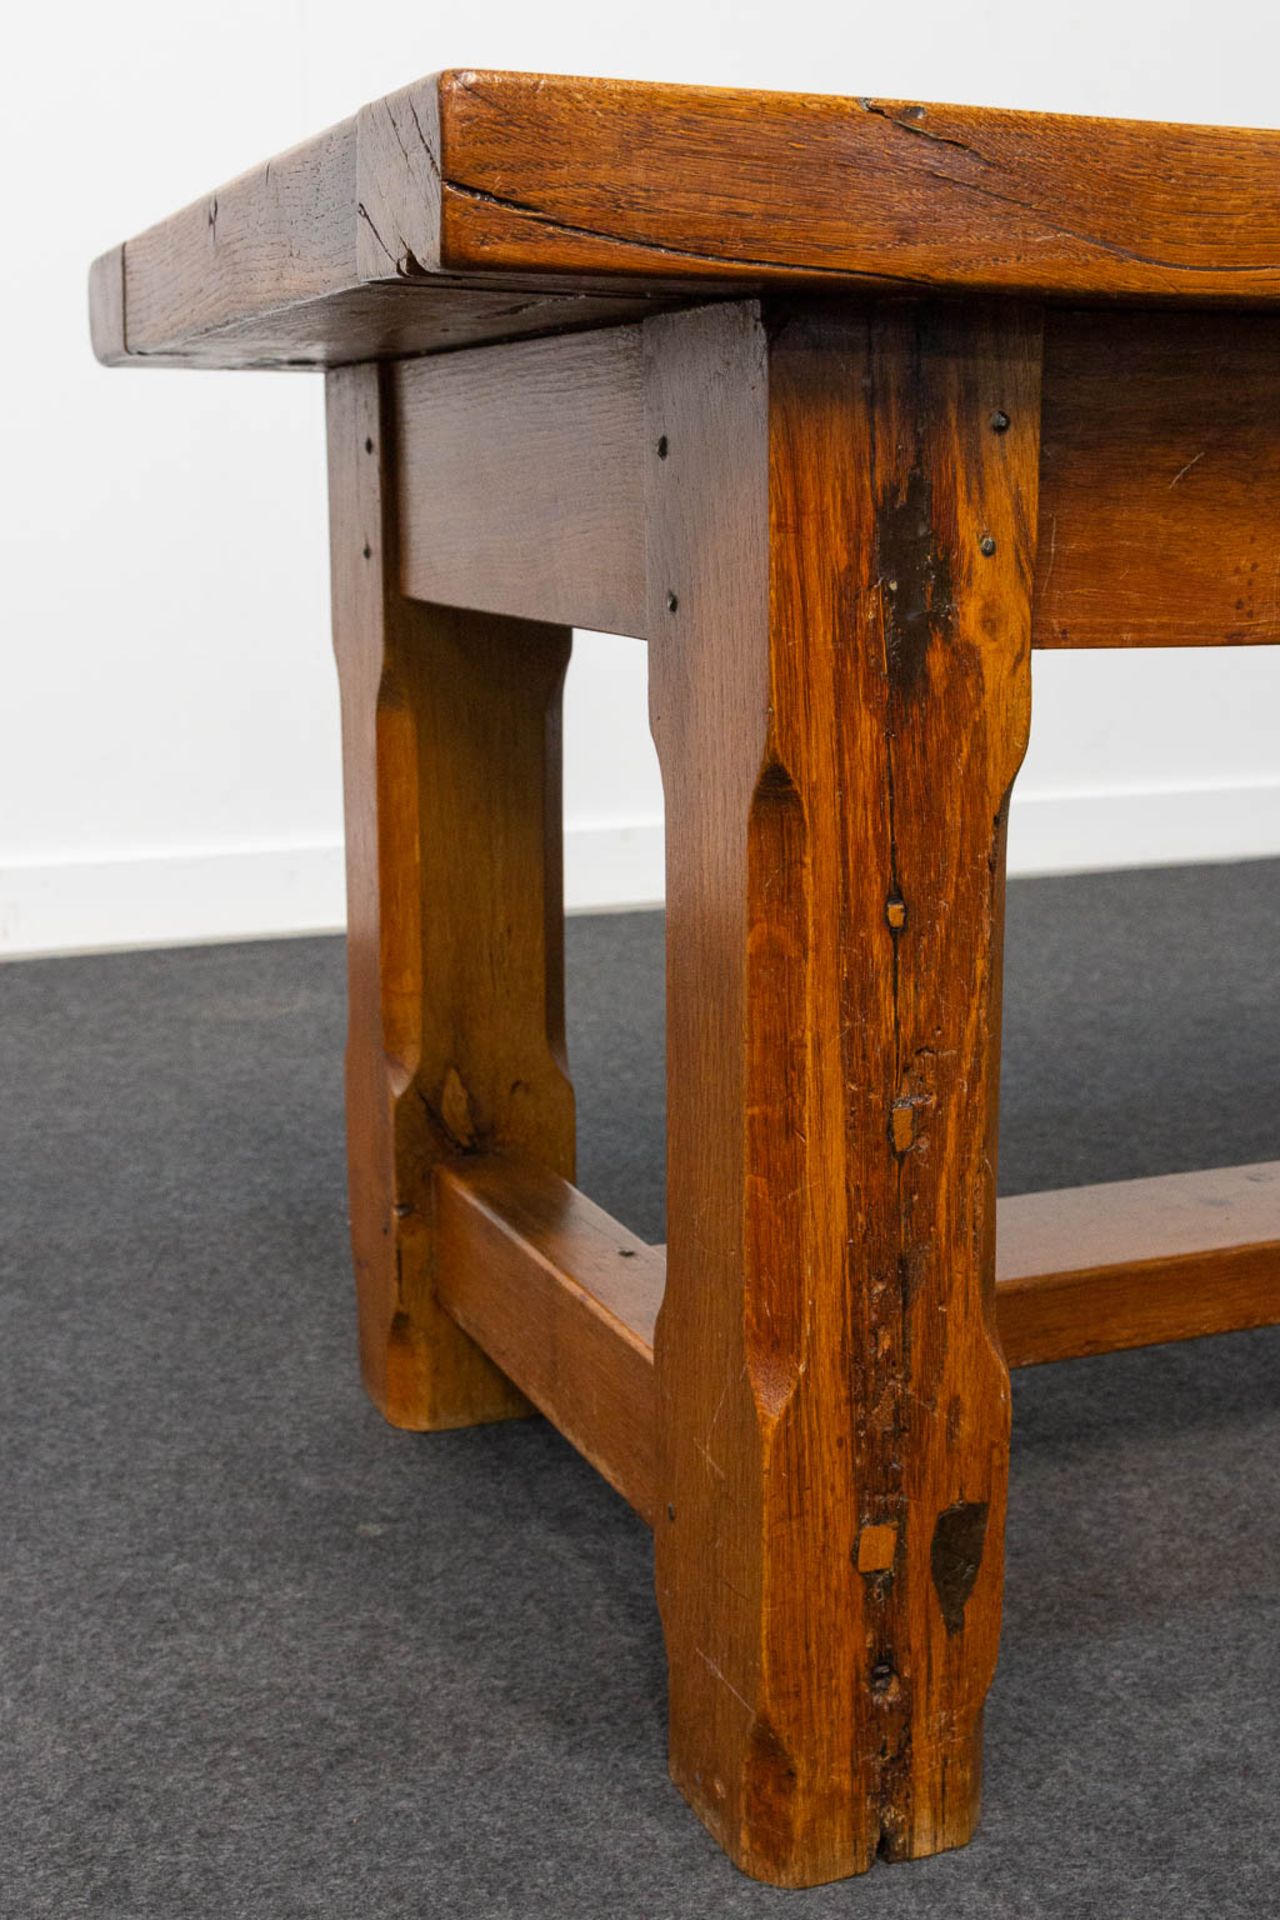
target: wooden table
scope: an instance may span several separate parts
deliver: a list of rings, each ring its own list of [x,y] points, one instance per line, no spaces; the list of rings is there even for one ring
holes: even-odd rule
[[[432,1430],[544,1411],[652,1525],[670,1670],[672,1775],[715,1837],[750,1874],[803,1886],[965,1842],[978,1815],[982,1711],[999,1639],[1011,1366],[1262,1323],[1280,1317],[1280,1164],[1010,1200],[994,1201],[1002,900],[1007,799],[1028,738],[1031,647],[1268,643],[1280,638],[1280,135],[829,98],[456,71],[409,86],[105,256],[92,270],[93,342],[108,363],[327,371],[334,619],[343,700],[350,920],[350,1184],[364,1379],[390,1421]],[[564,1058],[559,703],[573,624],[645,637],[668,819],[669,1248],[648,1248],[574,1189],[574,1109]]]

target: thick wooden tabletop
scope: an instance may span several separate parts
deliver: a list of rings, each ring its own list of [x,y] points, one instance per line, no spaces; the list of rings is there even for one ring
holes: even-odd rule
[[[324,366],[637,317],[662,304],[788,282],[815,288],[1024,294],[1053,300],[1254,305],[1280,302],[1280,134],[871,100],[458,70],[430,77],[385,98],[105,255],[92,270],[94,348],[103,360],[222,366]]]

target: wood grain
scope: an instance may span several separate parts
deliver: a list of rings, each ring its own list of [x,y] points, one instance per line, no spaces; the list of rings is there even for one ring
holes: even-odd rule
[[[1008,1198],[1000,1202],[997,1307],[1001,1340],[1010,1366],[1021,1366],[1280,1322],[1280,1161]]]
[[[435,78],[368,106],[351,118],[210,193],[95,261],[90,277],[90,317],[94,351],[107,364],[307,370],[443,350],[487,340],[560,332],[643,315],[669,303],[663,287],[629,288],[587,277],[456,276],[440,270],[438,260],[438,191],[432,200],[433,173],[422,143],[406,133],[414,111],[433,124]]]
[[[361,280],[420,277],[439,267],[441,108],[440,89],[435,76],[430,76],[362,107],[356,115],[357,266]]]
[[[639,329],[622,326],[563,340],[522,343],[417,361],[398,370],[395,384],[401,461],[402,590],[416,598],[560,621],[571,607],[573,623],[594,630],[633,632],[644,604],[644,443]]]
[[[258,315],[283,311],[352,286],[356,280],[356,123],[350,119],[237,178],[125,243],[124,350],[130,356],[186,341]]]
[[[1270,321],[1257,315],[1058,312],[1048,315],[1044,351],[1042,459],[1032,642],[1040,647],[1253,644],[1280,641],[1280,336]],[[646,440],[636,326],[623,326],[564,341],[492,346],[407,364],[398,374],[398,418],[403,447],[404,591],[411,596],[648,637],[642,474],[655,449]]]
[[[919,103],[457,70],[440,76],[442,207],[440,261],[451,268],[757,276],[765,280],[791,276],[923,290],[931,287],[1053,295],[1274,301],[1280,293],[1280,134]]]
[[[349,1009],[347,1097],[351,1213],[364,1378],[375,1403],[397,1425],[438,1429],[527,1411],[524,1400],[435,1300],[434,1162],[468,1148],[507,1147],[532,1152],[565,1177],[574,1169],[573,1099],[564,1064],[559,702],[570,639],[565,630],[422,606],[398,594],[394,421],[387,373],[372,365],[331,375],[328,392],[334,628],[342,701],[347,834]]]
[[[1035,525],[1040,328],[1034,315],[912,307],[764,314],[751,304],[650,322],[648,444],[667,436],[668,458],[650,460],[651,703],[668,819],[668,1279],[656,1337],[660,1473],[657,1578],[671,1671],[673,1776],[719,1840],[748,1871],[783,1885],[810,1884],[967,1840],[979,1805],[981,1713],[999,1635],[1009,1384],[994,1332],[994,1161],[1004,809],[1029,726],[1029,595]],[[887,1526],[899,1541],[890,1574],[857,1572],[859,1534]]]
[[[95,263],[90,325],[99,359],[112,366],[312,372],[357,362],[442,353],[488,341],[566,333],[643,317],[674,305],[670,298],[528,286],[464,285],[448,277],[433,278],[426,297],[418,280],[362,284],[259,313],[154,347],[139,345],[136,329],[125,346],[123,330],[113,343],[107,336],[109,320],[102,303],[111,255]],[[124,295],[117,304],[123,329]]]
[[[778,280],[848,292],[938,289],[1195,304],[1274,304],[1280,297],[1280,134],[872,100],[464,70],[429,77],[369,105],[338,126],[244,175],[125,244],[121,325],[93,323],[100,358],[209,366],[326,366],[643,315],[647,299],[744,294]],[[91,299],[115,298],[99,270]]]
[[[1280,333],[1265,315],[1077,312],[1051,315],[1047,328],[1042,433],[1041,521],[1034,612],[1034,643],[1047,647],[1255,644],[1280,642]]]
[[[474,1154],[436,1168],[439,1257],[438,1293],[441,1304],[652,1526],[656,1476],[652,1353],[653,1323],[664,1283],[665,1259],[557,1176],[533,1161]]]

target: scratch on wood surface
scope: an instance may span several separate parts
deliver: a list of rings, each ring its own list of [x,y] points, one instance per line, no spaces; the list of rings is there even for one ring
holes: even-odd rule
[[[1168,490],[1172,490],[1204,457],[1208,449],[1202,449],[1178,471],[1170,482]]]
[[[1046,592],[1051,578],[1056,557],[1056,540],[1057,516],[1053,515],[1050,519],[1050,525],[1048,547],[1048,559],[1041,586],[1041,593]]]
[[[712,1674],[743,1707],[754,1719],[755,1711],[751,1704],[727,1678],[722,1671],[703,1650],[698,1648],[698,1657]]]

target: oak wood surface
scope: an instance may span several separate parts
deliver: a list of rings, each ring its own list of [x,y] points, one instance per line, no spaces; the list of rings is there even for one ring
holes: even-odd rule
[[[420,142],[405,152],[395,140],[391,118],[404,119],[406,96],[430,122],[435,94],[434,79],[372,106],[208,194],[95,262],[90,278],[90,317],[95,352],[105,363],[308,369],[443,350],[484,340],[559,331],[642,314],[662,302],[660,290],[597,286],[589,279],[466,278],[440,271],[430,259],[418,260],[398,238],[399,255],[389,259],[379,233],[397,228],[415,233],[430,213],[429,172]]]
[[[1042,428],[1041,516],[1033,634],[1038,647],[1072,647],[1274,643],[1280,640],[1280,328],[1268,316],[1249,314],[1080,312],[1053,314],[1047,336]]]
[[[311,372],[369,360],[388,360],[448,352],[492,340],[505,341],[526,336],[556,335],[643,317],[675,304],[671,299],[623,293],[501,285],[461,286],[454,277],[433,276],[426,296],[421,281],[373,282],[344,288],[323,298],[302,300],[230,323],[171,348],[139,348],[135,331],[129,351],[109,345],[112,325],[122,330],[113,337],[123,340],[124,315],[123,268],[119,248],[95,263],[91,329],[98,357],[110,366]],[[122,290],[111,308],[110,271],[113,258],[119,268]]]
[[[355,281],[355,127],[348,120],[235,179],[125,244],[124,352],[135,355],[151,344],[194,338],[270,309],[286,310],[349,286]]]
[[[657,1416],[652,1340],[666,1279],[665,1249],[647,1246],[558,1177],[528,1161],[481,1155],[438,1168],[443,1242],[440,1296],[443,1304],[651,1525],[661,1524],[654,1443]],[[1006,1361],[1018,1367],[1280,1323],[1280,1161],[1004,1198],[998,1203],[996,1322]]]
[[[1062,311],[1048,314],[1045,335],[1040,500],[1032,643],[1044,647],[1241,644],[1280,642],[1280,329],[1265,315]],[[646,637],[651,627],[645,580],[643,474],[650,457],[639,376],[641,328],[627,324],[566,340],[492,346],[405,363],[394,376],[405,469],[401,495],[404,591],[412,596]]]
[[[1280,134],[863,99],[462,70],[418,80],[126,242],[120,272],[104,267],[93,277],[94,339],[100,357],[201,365],[327,365],[640,315],[649,297],[746,292],[778,279],[842,289],[954,290],[1208,303],[1274,303],[1280,296]]]
[[[403,589],[417,598],[560,621],[572,606],[572,625],[623,632],[639,621],[645,593],[643,507],[643,404],[639,328],[621,326],[559,340],[521,343],[414,361],[395,372],[399,435],[403,451],[400,484]]]
[[[435,1300],[434,1161],[489,1144],[531,1151],[566,1177],[574,1170],[573,1098],[564,1065],[559,702],[570,637],[560,628],[432,608],[402,599],[397,588],[394,418],[386,372],[372,364],[331,375],[328,392],[334,630],[342,703],[347,852],[349,1007],[347,1089],[350,1201],[363,1372],[370,1393],[390,1421],[435,1429],[525,1412],[526,1402]]]
[[[1035,294],[1274,300],[1280,290],[1280,138],[1273,132],[1003,111],[988,108],[457,70],[440,76],[441,261],[451,267],[607,271],[785,276]]]
[[[997,1316],[1002,1344],[1012,1367],[1270,1324],[1280,1321],[1280,1161],[1008,1198],[999,1203]]]
[[[660,1486],[656,1573],[671,1674],[671,1761],[675,1781],[740,1865],[779,1884],[808,1884],[965,1841],[979,1803],[981,1713],[999,1638],[1009,1387],[993,1324],[994,1156],[1004,811],[1029,726],[1029,597],[1035,528],[1040,323],[1017,308],[769,311],[747,304],[655,320],[647,325],[652,720],[668,803],[668,1277],[656,1335]],[[898,1544],[888,1573],[858,1573],[860,1532],[891,1526]]]
[[[443,1306],[651,1525],[654,1521],[656,1431],[652,1369],[653,1321],[661,1296],[666,1266],[662,1254],[645,1244],[555,1174],[533,1161],[474,1155],[440,1165],[435,1173],[439,1240],[438,1295]]]

